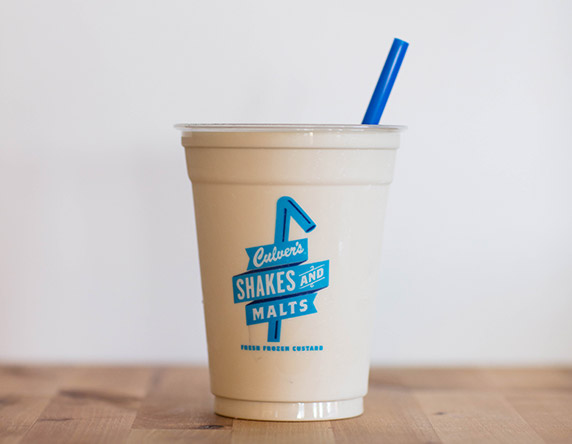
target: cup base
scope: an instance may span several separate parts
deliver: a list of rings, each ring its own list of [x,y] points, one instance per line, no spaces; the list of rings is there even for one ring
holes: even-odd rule
[[[215,396],[215,413],[227,417],[253,420],[272,421],[312,421],[331,420],[355,417],[363,414],[363,397],[351,399],[334,401],[308,402],[273,402],[249,401],[226,398]]]

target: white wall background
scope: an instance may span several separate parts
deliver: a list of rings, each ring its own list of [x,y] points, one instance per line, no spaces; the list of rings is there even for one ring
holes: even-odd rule
[[[387,215],[383,269],[384,293],[378,305],[374,362],[386,364],[519,364],[572,363],[572,1],[286,1],[34,1],[0,0],[0,359],[12,361],[206,362],[206,351],[191,193],[177,132],[171,128],[175,122],[260,122],[359,123],[394,35],[411,43],[383,122],[410,126],[402,141]]]

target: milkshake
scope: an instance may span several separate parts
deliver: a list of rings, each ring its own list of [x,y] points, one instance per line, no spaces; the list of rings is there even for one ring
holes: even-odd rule
[[[338,419],[361,415],[368,384],[369,352],[375,300],[380,294],[380,260],[384,214],[402,127],[369,125],[176,125],[180,129],[193,190],[207,336],[211,390],[215,397],[215,413],[244,419],[298,421]]]

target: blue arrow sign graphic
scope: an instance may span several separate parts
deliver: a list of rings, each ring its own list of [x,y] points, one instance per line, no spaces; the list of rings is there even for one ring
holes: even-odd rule
[[[287,319],[317,313],[314,303],[318,291],[329,286],[329,260],[305,264],[308,259],[308,239],[288,240],[291,218],[307,233],[315,229],[316,224],[294,199],[285,195],[277,200],[274,244],[245,248],[249,259],[246,272],[233,277],[233,293],[234,303],[247,303],[245,309],[247,325],[269,323],[267,342],[279,342],[281,335],[281,321]]]

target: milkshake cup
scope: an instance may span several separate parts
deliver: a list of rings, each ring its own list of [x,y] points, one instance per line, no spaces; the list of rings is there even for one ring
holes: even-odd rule
[[[211,390],[215,397],[215,413],[225,416],[255,420],[298,421],[327,420],[359,416],[363,411],[363,397],[368,393],[369,353],[375,300],[380,294],[380,260],[384,214],[402,127],[370,125],[181,125],[176,126],[181,132],[193,191],[207,337]]]

